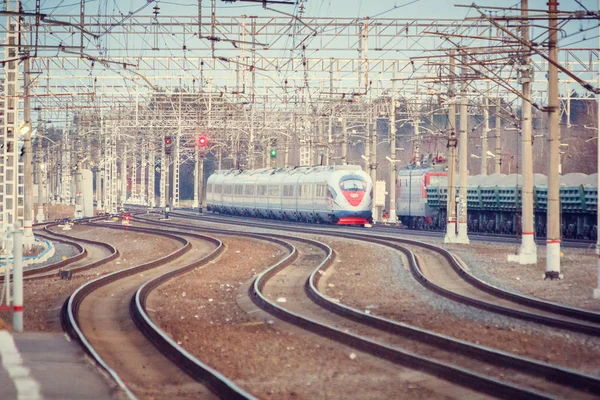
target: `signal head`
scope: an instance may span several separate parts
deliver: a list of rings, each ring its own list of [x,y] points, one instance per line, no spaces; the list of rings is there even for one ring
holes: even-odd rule
[[[277,150],[274,148],[270,150],[270,156],[271,158],[275,158],[277,155]]]
[[[204,147],[208,145],[208,140],[205,136],[202,136],[198,137],[198,144],[200,147]]]

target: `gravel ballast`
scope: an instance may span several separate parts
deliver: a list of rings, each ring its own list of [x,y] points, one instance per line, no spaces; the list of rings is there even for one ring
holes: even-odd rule
[[[148,304],[150,315],[169,335],[191,353],[260,398],[293,399],[338,398],[449,398],[445,394],[425,389],[421,383],[410,378],[410,374],[394,365],[377,367],[365,362],[363,355],[345,347],[297,329],[282,329],[282,323],[258,320],[244,312],[238,305],[238,296],[245,296],[245,284],[249,278],[274,263],[285,254],[281,248],[258,241],[223,237],[228,249],[215,263],[177,278],[157,288],[150,296]]]

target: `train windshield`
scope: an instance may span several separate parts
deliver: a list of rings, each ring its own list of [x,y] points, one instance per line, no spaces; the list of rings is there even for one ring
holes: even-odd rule
[[[363,178],[359,176],[345,176],[340,181],[340,188],[345,191],[357,192],[366,190],[367,184]]]

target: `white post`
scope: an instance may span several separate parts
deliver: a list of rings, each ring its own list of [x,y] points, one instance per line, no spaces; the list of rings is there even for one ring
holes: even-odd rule
[[[147,169],[147,157],[146,150],[147,144],[145,138],[142,139],[141,155],[140,188],[140,195],[139,197],[142,205],[147,203],[146,183]]]
[[[455,186],[456,164],[456,147],[457,143],[456,134],[456,113],[454,89],[453,80],[454,82],[455,66],[454,50],[451,50],[450,59],[450,83],[448,99],[448,119],[449,123],[448,152],[448,169],[447,192],[447,216],[446,233],[444,239],[444,243],[456,243],[457,239],[456,230],[456,191]]]
[[[40,223],[44,222],[44,211],[45,197],[44,188],[46,181],[46,176],[44,168],[42,141],[43,137],[42,126],[42,118],[41,111],[38,111],[37,132],[37,158],[38,180],[38,199],[37,222]]]
[[[483,98],[483,114],[484,124],[482,132],[481,149],[481,175],[487,175],[488,167],[488,162],[487,164],[488,156],[488,143],[489,121],[489,101],[487,95],[489,92],[489,82],[486,82],[486,94]]]
[[[597,208],[597,221],[596,230],[597,240],[596,244],[597,264],[597,287],[593,291],[593,298],[600,299],[600,235],[597,233],[600,229],[600,213],[598,205]],[[600,190],[600,98],[596,97],[597,105],[597,129],[598,127],[597,136],[597,145],[598,153],[597,151],[598,163],[598,173],[597,190]],[[598,53],[597,76],[597,81],[600,86],[600,53]],[[600,0],[598,2],[600,8]],[[599,24],[599,32],[600,30],[600,22]]]
[[[396,90],[392,90],[392,97],[390,101],[389,128],[390,148],[390,169],[388,193],[389,199],[389,221],[393,223],[397,222],[396,205],[396,199],[395,201],[396,193],[397,176],[396,157],[396,124],[395,120],[396,112],[396,104],[393,97]],[[392,81],[393,86],[396,81]]]
[[[199,169],[199,147],[196,139],[195,149],[194,147],[195,152],[194,157],[194,166],[193,181],[194,191],[192,208],[197,208],[199,207],[198,196],[198,191]]]
[[[562,278],[560,271],[561,262],[560,257],[561,250],[560,203],[560,177],[559,173],[560,163],[560,106],[558,86],[558,67],[550,62],[548,76],[549,142],[548,160],[547,209],[546,265],[545,278],[556,279]],[[550,59],[556,62],[558,58],[558,1],[550,0],[548,4],[549,10],[548,14],[549,20],[549,35],[548,46]]]
[[[14,286],[13,305],[13,327],[16,332],[23,332],[23,267],[22,263],[23,253],[23,232],[20,224],[17,220],[14,224],[13,239],[13,282]]]
[[[518,255],[508,255],[508,261],[518,262],[523,265],[526,264],[537,264],[537,250],[534,238],[533,176],[532,149],[532,119],[531,92],[531,79],[530,58],[526,55],[523,61],[521,77],[522,83],[522,119],[521,123],[522,135],[522,172],[523,176],[522,199],[522,241]],[[521,0],[522,24],[522,38],[529,42],[528,0]]]
[[[466,77],[467,71],[467,67],[463,66],[462,69],[463,81],[461,89],[460,110],[460,126],[459,149],[459,196],[458,229],[457,242],[463,244],[469,244],[468,230],[467,201],[467,193],[468,175],[467,162],[469,157],[468,150],[468,109],[467,86]],[[463,65],[467,63],[466,56],[463,56]]]
[[[27,249],[31,249],[35,241],[35,239],[32,228],[33,222],[33,182],[35,166],[34,167],[31,141],[32,131],[31,119],[30,92],[30,62],[29,53],[26,53],[26,58],[24,61],[24,117],[25,128],[24,141],[24,185],[24,233],[23,242]]]

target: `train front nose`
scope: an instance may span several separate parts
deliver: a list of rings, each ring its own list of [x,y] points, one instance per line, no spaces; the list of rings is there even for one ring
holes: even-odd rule
[[[365,195],[365,191],[356,192],[346,191],[342,190],[344,196],[350,205],[356,207],[360,205]]]

